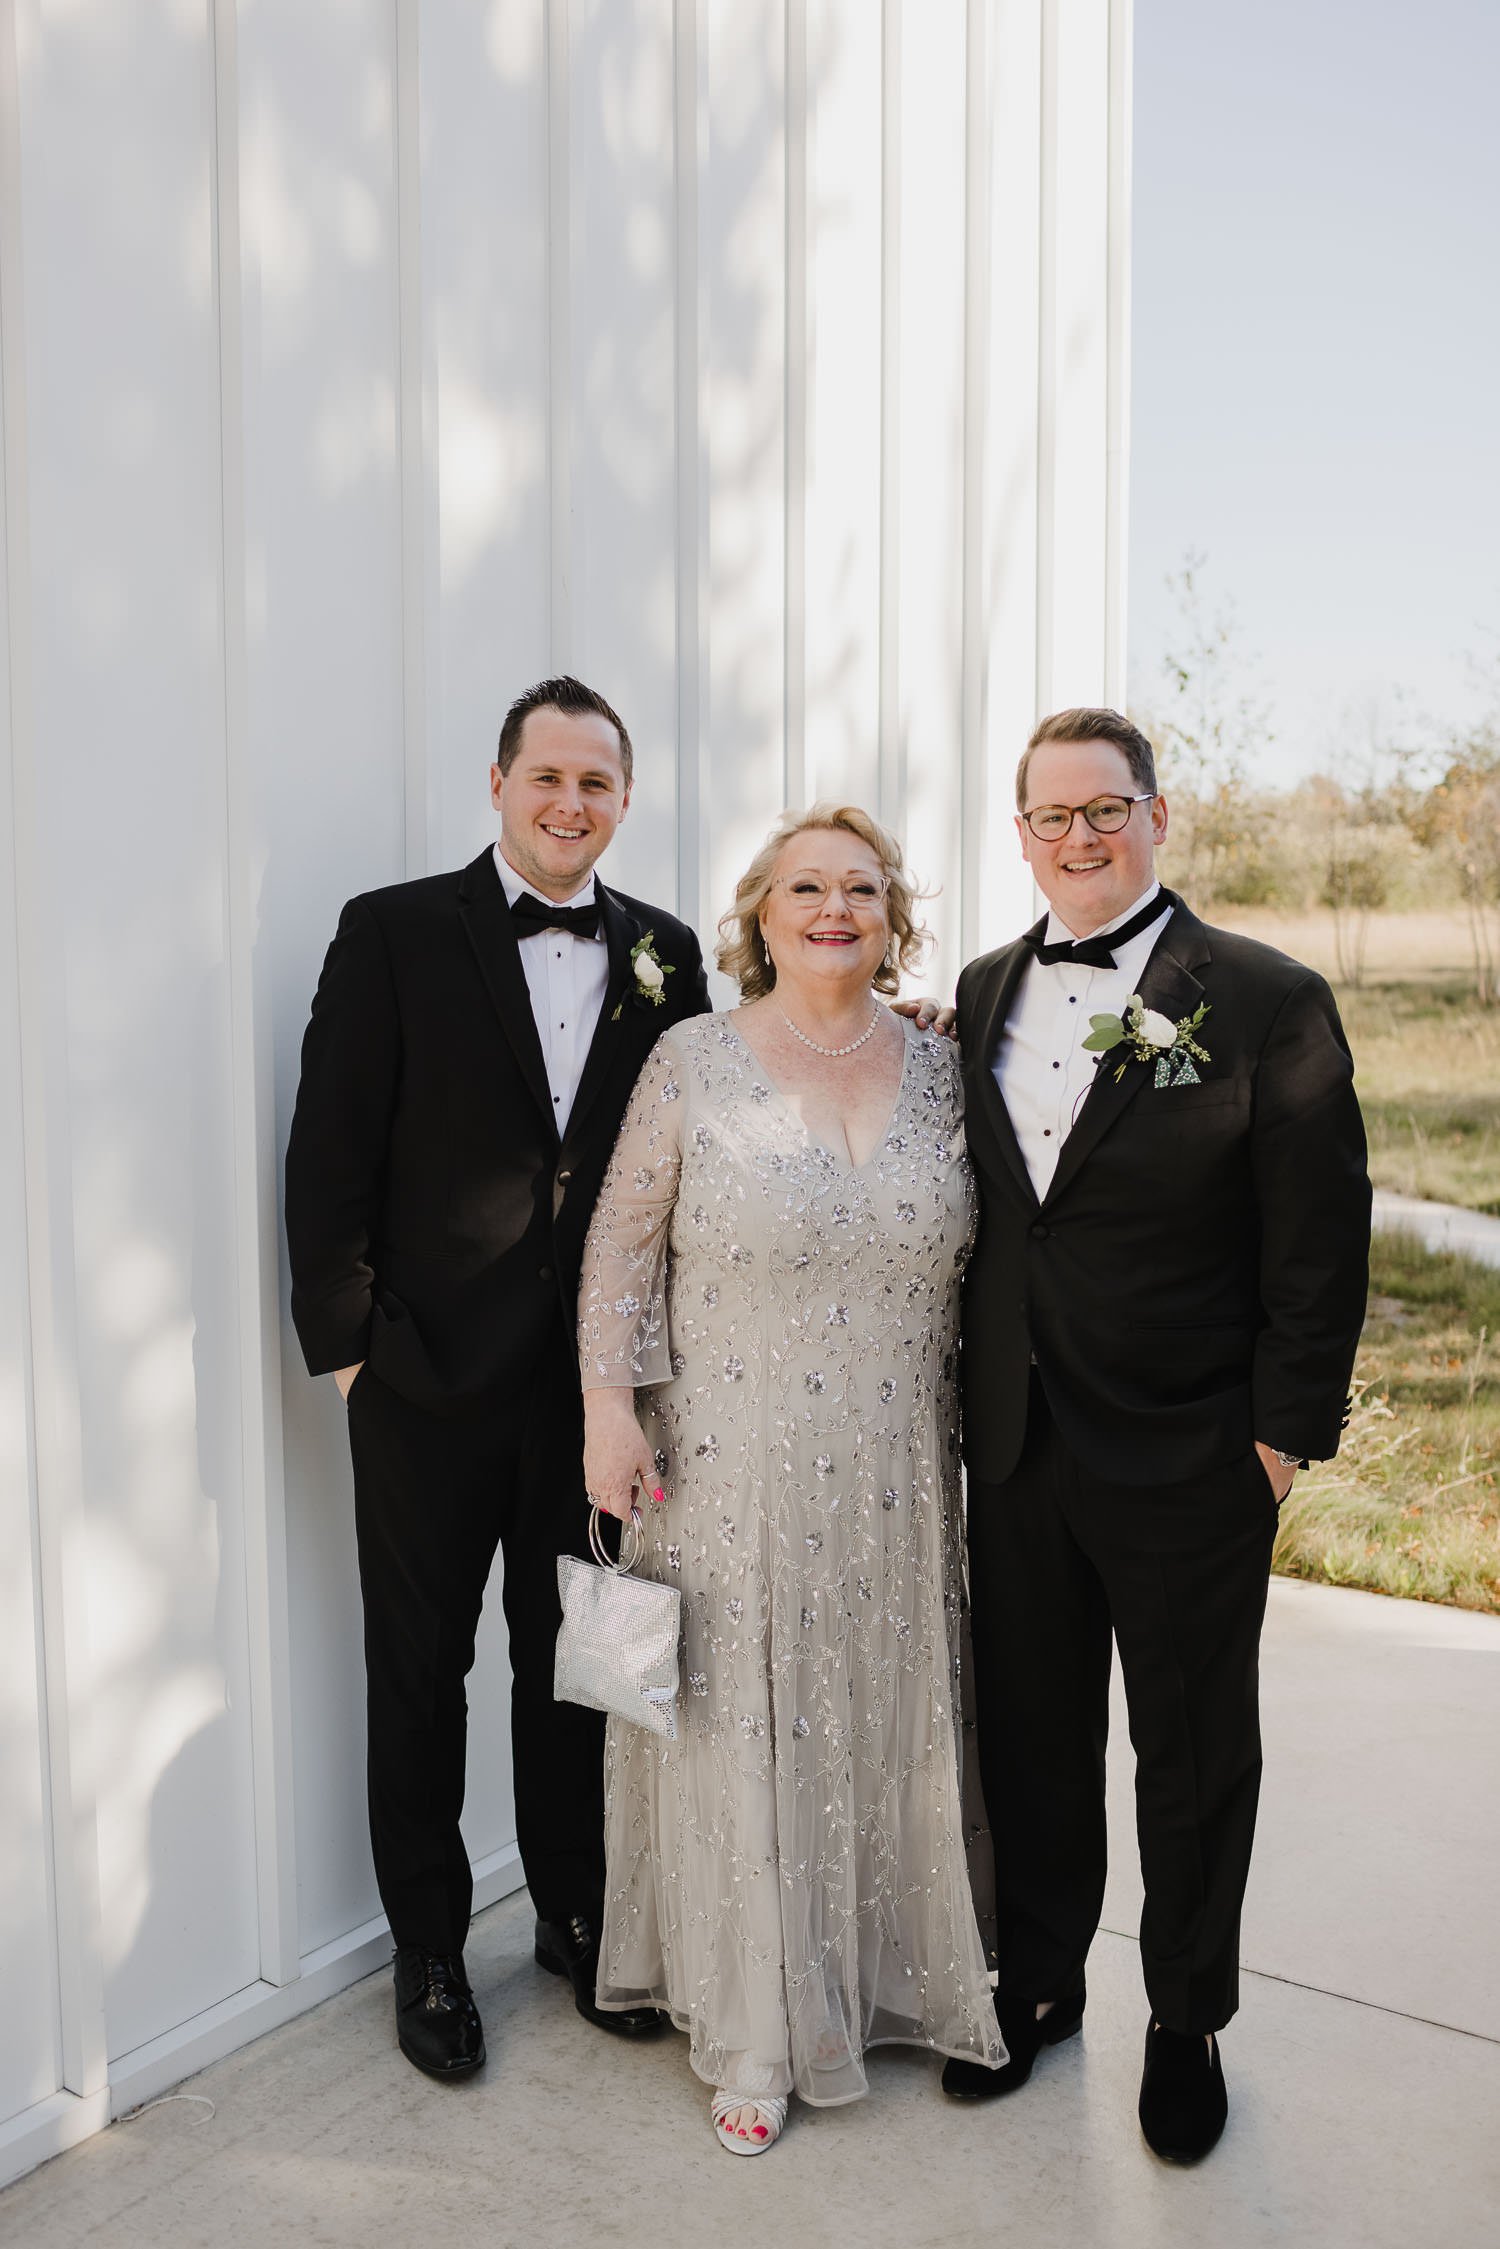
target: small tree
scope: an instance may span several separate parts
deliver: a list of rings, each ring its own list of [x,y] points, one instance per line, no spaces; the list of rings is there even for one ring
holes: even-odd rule
[[[1237,627],[1231,606],[1209,613],[1200,582],[1206,558],[1190,551],[1176,577],[1166,581],[1178,604],[1176,644],[1163,661],[1169,699],[1155,730],[1178,817],[1180,873],[1184,889],[1205,901],[1264,902],[1274,889],[1262,847],[1268,816],[1262,794],[1251,780],[1254,758],[1271,736],[1267,708],[1243,692],[1237,677],[1243,661],[1236,646]]]
[[[1363,982],[1371,913],[1383,907],[1388,901],[1389,885],[1386,867],[1380,857],[1371,851],[1347,853],[1335,828],[1321,893],[1321,902],[1330,908],[1333,914],[1336,969],[1339,980],[1360,988]]]
[[[1500,998],[1500,729],[1493,720],[1479,727],[1458,747],[1447,768],[1427,796],[1412,824],[1423,840],[1443,852],[1456,877],[1467,920],[1478,1004],[1492,1007]]]

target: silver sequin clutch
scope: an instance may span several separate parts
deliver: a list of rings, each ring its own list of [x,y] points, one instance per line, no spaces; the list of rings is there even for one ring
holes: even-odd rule
[[[562,1621],[556,1647],[553,1696],[624,1718],[670,1740],[677,1740],[676,1704],[679,1691],[679,1649],[681,1634],[681,1594],[677,1589],[629,1574],[645,1548],[638,1513],[622,1533],[620,1561],[611,1560],[601,1540],[598,1506],[590,1513],[590,1544],[600,1566],[564,1554],[557,1559]]]

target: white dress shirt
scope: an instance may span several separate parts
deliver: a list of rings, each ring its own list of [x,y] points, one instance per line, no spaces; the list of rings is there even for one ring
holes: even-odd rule
[[[1121,1013],[1126,1001],[1136,992],[1148,958],[1173,909],[1164,903],[1161,915],[1120,949],[1113,969],[1063,962],[1048,966],[1033,958],[1025,968],[992,1066],[1038,1198],[1044,1198],[1054,1175],[1060,1151],[1095,1073],[1095,1057],[1083,1048],[1093,1013]],[[1122,913],[1093,935],[1105,936],[1131,918],[1161,890],[1155,880]],[[1070,941],[1077,936],[1052,912],[1044,938],[1048,944]]]
[[[608,985],[608,954],[602,928],[592,940],[560,929],[539,930],[517,940],[542,1047],[557,1126],[560,1136],[568,1120]],[[525,892],[539,896],[508,863],[497,844],[494,849],[496,867],[510,906]],[[597,895],[592,871],[580,891],[561,903],[571,908],[593,903]]]

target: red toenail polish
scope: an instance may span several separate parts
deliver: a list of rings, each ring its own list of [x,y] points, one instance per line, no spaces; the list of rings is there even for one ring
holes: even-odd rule
[[[763,2138],[767,2136],[767,2128],[763,2126],[754,2127],[754,2132],[753,2136]]]

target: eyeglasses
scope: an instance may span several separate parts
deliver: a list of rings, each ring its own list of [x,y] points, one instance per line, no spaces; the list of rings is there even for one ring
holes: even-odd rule
[[[1123,829],[1129,820],[1134,805],[1154,801],[1155,791],[1128,798],[1110,794],[1101,795],[1080,806],[1070,807],[1051,805],[1034,808],[1022,815],[1032,834],[1040,840],[1061,840],[1070,835],[1075,817],[1081,812],[1088,826],[1098,834],[1110,834]]]
[[[838,891],[851,912],[872,911],[882,905],[890,886],[884,877],[855,876],[829,884],[820,877],[805,874],[790,878],[778,878],[777,885],[798,905],[823,909],[834,890]]]

